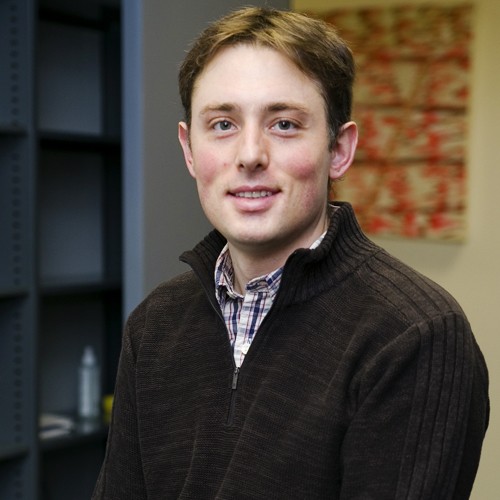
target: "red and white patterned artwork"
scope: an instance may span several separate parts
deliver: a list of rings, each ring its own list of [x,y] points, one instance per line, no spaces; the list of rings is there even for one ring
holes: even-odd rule
[[[360,129],[360,140],[355,162],[343,180],[334,184],[332,197],[353,203],[363,228],[370,234],[458,241],[464,239],[467,193],[466,151],[472,9],[469,5],[454,6],[421,6],[357,9],[336,9],[323,17],[338,28],[341,36],[349,42],[356,58],[358,68],[355,88],[353,116]]]

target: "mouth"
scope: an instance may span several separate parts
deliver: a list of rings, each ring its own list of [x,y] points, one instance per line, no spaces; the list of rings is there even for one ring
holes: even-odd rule
[[[252,191],[242,191],[233,193],[233,196],[240,198],[249,198],[253,199],[264,198],[272,196],[274,194],[272,191],[264,190],[256,190]]]

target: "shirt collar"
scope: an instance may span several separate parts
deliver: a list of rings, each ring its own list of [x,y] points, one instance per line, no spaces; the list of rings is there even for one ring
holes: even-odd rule
[[[217,297],[220,303],[225,292],[231,298],[240,298],[243,296],[236,292],[233,285],[234,281],[234,270],[227,242],[216,261],[215,270],[215,288]],[[283,267],[281,267],[265,275],[253,279],[245,286],[248,291],[254,291],[262,290],[274,297],[278,290],[283,271]],[[312,250],[318,247],[326,234],[326,231],[317,238],[309,248]]]
[[[215,274],[216,294],[220,302],[224,292],[231,298],[240,298],[243,296],[235,290],[233,285],[234,281],[234,270],[227,243],[219,255],[216,263]],[[283,266],[269,273],[255,278],[246,284],[246,291],[252,292],[263,291],[273,297],[276,294],[280,284]]]

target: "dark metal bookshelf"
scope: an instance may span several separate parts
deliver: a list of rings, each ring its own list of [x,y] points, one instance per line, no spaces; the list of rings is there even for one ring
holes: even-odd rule
[[[77,369],[82,349],[87,343],[95,346],[101,366],[103,395],[112,391],[120,345],[122,321],[121,220],[121,116],[120,21],[119,2],[84,1],[34,0],[0,0],[0,175],[0,454],[0,498],[8,500],[88,499],[103,457],[107,430],[106,424],[99,422],[91,428],[79,424],[69,435],[39,439],[38,421],[41,413],[76,413]]]

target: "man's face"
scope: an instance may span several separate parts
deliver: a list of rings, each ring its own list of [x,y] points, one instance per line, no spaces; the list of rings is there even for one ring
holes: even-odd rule
[[[328,178],[340,177],[350,164],[355,143],[355,124],[346,127],[351,150],[346,154],[342,145],[330,150],[324,101],[317,85],[287,58],[271,48],[241,44],[221,50],[198,77],[192,97],[192,122],[189,130],[185,123],[179,123],[179,137],[190,173],[196,180],[201,204],[208,219],[227,239],[231,248],[255,257],[264,256],[282,260],[298,247],[309,247],[325,229],[327,221],[326,211]]]

